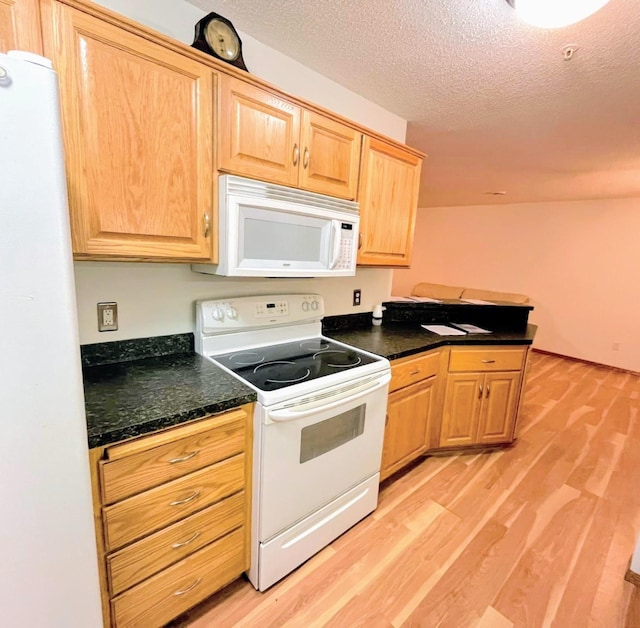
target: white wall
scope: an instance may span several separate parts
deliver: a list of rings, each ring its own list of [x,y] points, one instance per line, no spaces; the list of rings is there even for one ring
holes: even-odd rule
[[[374,305],[388,298],[390,291],[392,270],[360,269],[355,277],[335,279],[297,280],[231,280],[193,273],[187,264],[161,264],[76,262],[75,269],[80,339],[82,344],[185,332],[194,330],[193,301],[197,299],[280,292],[318,292],[324,296],[328,315],[371,311]],[[241,32],[245,61],[251,72],[293,94],[310,100],[399,141],[405,140],[406,121],[253,39]],[[207,13],[181,0],[101,0],[100,4],[186,43],[192,43],[195,23]],[[118,332],[98,333],[97,328],[96,302],[113,301],[118,302],[119,328]],[[362,289],[362,306],[352,308],[352,292],[356,287]]]
[[[75,264],[76,287],[79,304],[78,312],[81,344],[190,332],[194,330],[195,318],[194,301],[198,299],[217,298],[246,295],[306,292],[324,295],[326,315],[372,311],[374,304],[387,299],[390,292],[392,272],[369,269],[360,270],[356,277],[305,279],[266,279],[262,280],[223,278],[192,272],[189,265],[174,264],[166,265],[139,263],[118,264],[105,262],[84,262]],[[101,333],[97,331],[96,303],[101,301],[114,301],[118,302],[119,330],[115,332]],[[352,292],[354,288],[362,289],[362,306],[352,308]]]
[[[640,372],[640,335],[638,331],[638,313],[640,309],[640,291],[637,287],[640,267],[640,198],[607,200],[463,207],[423,208],[418,211],[412,269],[394,272],[393,294],[407,294],[415,283],[426,281],[529,294],[535,309],[529,320],[539,326],[534,346],[544,350]],[[614,342],[621,343],[618,351],[611,349]]]

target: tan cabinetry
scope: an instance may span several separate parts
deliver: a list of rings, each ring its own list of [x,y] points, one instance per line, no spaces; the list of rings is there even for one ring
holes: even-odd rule
[[[5,53],[10,50],[22,50],[42,54],[42,44],[40,32],[40,12],[38,0],[0,0],[0,53]]]
[[[358,265],[389,266],[409,266],[412,250],[422,158],[414,153],[377,139],[365,137],[363,145],[359,194],[358,198],[360,205],[360,246],[358,256]]]
[[[526,354],[526,348],[504,348],[492,347],[484,349],[460,347],[451,349],[439,440],[439,446],[443,448],[508,443],[514,439],[514,431]]]
[[[360,132],[346,125],[301,107],[274,93],[230,76],[222,76],[220,86],[219,169],[223,171],[348,199],[356,199],[357,192],[361,137]]]
[[[131,441],[91,451],[97,537],[100,556],[105,626],[161,626],[236,578],[249,567],[251,447],[251,405]]]
[[[441,366],[441,352],[438,350],[392,362],[392,377],[388,402],[381,470],[381,479],[384,479],[426,451],[429,447],[432,424],[438,404],[438,376]]]
[[[171,260],[209,260],[215,257],[212,234],[214,224],[213,135],[214,72],[206,66],[145,37],[60,3],[42,3],[44,52],[52,58],[59,75],[73,246],[76,257]]]

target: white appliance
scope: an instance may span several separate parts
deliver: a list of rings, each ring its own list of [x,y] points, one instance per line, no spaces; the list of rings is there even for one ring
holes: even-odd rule
[[[77,325],[74,282],[56,76],[49,60],[27,53],[0,54],[0,501],[2,508],[0,535],[2,584],[0,588],[1,624],[8,626],[94,627],[102,625],[96,548],[92,512],[87,439]]]
[[[239,277],[299,277],[344,276],[355,275],[358,240],[359,210],[358,203],[282,186],[224,174],[219,179],[219,265],[193,264],[192,269],[198,272]]]
[[[252,534],[252,554],[249,579],[256,588],[263,591],[286,575],[376,508],[390,368],[386,359],[321,336],[321,320],[324,309],[320,295],[272,295],[197,302],[196,351],[256,390],[258,399],[254,415]]]

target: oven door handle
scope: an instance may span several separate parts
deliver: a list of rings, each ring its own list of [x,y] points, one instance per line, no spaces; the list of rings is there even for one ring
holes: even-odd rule
[[[302,410],[297,410],[289,408],[285,409],[268,411],[267,416],[267,422],[284,422],[296,420],[335,408],[352,402],[372,393],[386,386],[390,380],[390,374],[388,373],[372,382],[368,382],[363,388],[356,388],[357,392],[349,395],[345,397],[341,397],[331,403],[325,404],[318,404],[316,401],[311,404],[302,404],[296,407],[303,407],[311,405],[314,407]]]

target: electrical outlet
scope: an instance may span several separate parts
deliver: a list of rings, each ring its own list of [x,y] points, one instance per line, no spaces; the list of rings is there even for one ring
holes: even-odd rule
[[[353,306],[359,306],[361,303],[361,290],[356,288],[353,292]]]
[[[98,320],[98,329],[100,332],[107,331],[113,331],[118,330],[117,302],[104,302],[97,304]]]

